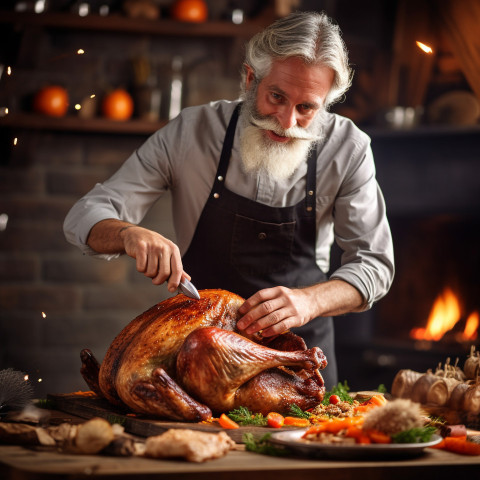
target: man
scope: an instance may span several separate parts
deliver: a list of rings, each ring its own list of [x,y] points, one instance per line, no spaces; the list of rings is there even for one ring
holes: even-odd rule
[[[137,270],[152,279],[153,284],[167,283],[169,291],[175,292],[182,277],[191,278],[198,289],[222,288],[244,296],[238,328],[250,334],[260,331],[265,338],[292,329],[301,335],[309,346],[321,346],[329,363],[324,372],[327,389],[337,383],[332,316],[367,309],[388,291],[394,274],[392,242],[382,195],[375,179],[374,163],[368,137],[346,119],[327,112],[328,107],[343,96],[350,86],[351,78],[347,55],[339,30],[325,15],[317,13],[295,13],[278,21],[248,42],[244,66],[242,101],[222,101],[187,109],[148,139],[108,181],[98,185],[72,208],[65,221],[66,238],[89,254],[102,254],[108,258],[124,253],[136,259]],[[177,245],[159,233],[137,226],[151,206],[167,189],[171,192]],[[330,250],[334,238],[343,251],[342,264],[327,280]]]

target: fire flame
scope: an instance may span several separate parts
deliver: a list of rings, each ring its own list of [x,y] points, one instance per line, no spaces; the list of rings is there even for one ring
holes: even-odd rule
[[[424,52],[428,54],[432,54],[433,53],[433,49],[429,46],[419,41],[416,41],[416,45]]]
[[[415,328],[411,330],[410,336],[417,340],[438,341],[460,321],[461,317],[461,309],[459,301],[456,295],[449,288],[445,288],[445,290],[438,296],[433,305],[428,319],[426,327]],[[478,312],[474,312],[470,314],[465,323],[464,331],[460,333],[457,337],[459,341],[468,341],[477,339],[477,332],[480,321]]]

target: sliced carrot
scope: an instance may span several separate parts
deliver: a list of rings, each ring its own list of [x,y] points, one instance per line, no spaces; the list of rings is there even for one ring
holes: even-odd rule
[[[221,426],[226,429],[235,429],[239,428],[239,425],[225,414],[224,413],[219,417],[218,421]]]
[[[370,430],[366,432],[367,435],[373,443],[384,444],[388,444],[392,442],[392,440],[390,436],[384,433],[377,430]]]
[[[274,428],[281,428],[284,424],[284,417],[280,414],[276,412],[269,412],[267,416],[267,425]]]
[[[299,427],[308,427],[311,425],[309,420],[307,419],[295,417],[288,417],[288,416],[284,418],[284,425]]]
[[[375,395],[371,397],[367,403],[378,406],[386,405],[387,401],[383,395]]]
[[[326,428],[325,424],[328,422],[322,422],[311,427],[305,432],[304,436],[311,435],[318,435],[324,432],[326,432]]]
[[[355,425],[351,425],[353,426],[348,427],[346,432],[346,436],[349,437],[357,439],[365,435],[361,427]]]
[[[373,408],[375,408],[375,405],[369,404],[362,404],[354,408],[355,413],[360,414],[361,414],[365,413],[369,411]]]
[[[356,439],[356,443],[361,444],[370,444],[372,443],[370,439],[367,435],[363,435],[357,438]]]

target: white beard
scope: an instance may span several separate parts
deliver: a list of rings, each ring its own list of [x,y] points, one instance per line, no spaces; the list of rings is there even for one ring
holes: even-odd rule
[[[306,128],[295,126],[288,129],[283,129],[275,118],[261,115],[256,108],[256,98],[257,88],[253,87],[244,94],[244,103],[241,110],[240,119],[244,129],[240,141],[241,156],[243,168],[246,173],[265,173],[275,181],[286,181],[307,158],[310,150],[315,143],[323,139],[323,135],[316,133],[321,131],[321,126],[324,122],[326,110],[318,111],[312,124]],[[282,136],[290,137],[289,141],[285,143],[278,142],[268,138],[264,130],[270,130]]]
[[[246,173],[264,173],[268,175],[275,181],[283,181],[289,178],[306,158],[313,143],[313,140],[296,139],[292,139],[285,144],[269,139],[260,128],[250,124],[245,127],[242,135],[240,148],[243,167]]]

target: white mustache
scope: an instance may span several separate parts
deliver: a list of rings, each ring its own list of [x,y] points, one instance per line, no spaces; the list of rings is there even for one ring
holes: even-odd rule
[[[305,129],[301,127],[295,126],[285,129],[282,128],[275,119],[266,117],[262,118],[255,117],[251,116],[250,123],[254,126],[263,130],[269,130],[280,136],[296,139],[312,141],[316,141],[322,138],[320,135],[315,135],[310,133]]]

